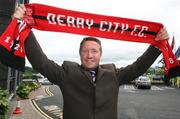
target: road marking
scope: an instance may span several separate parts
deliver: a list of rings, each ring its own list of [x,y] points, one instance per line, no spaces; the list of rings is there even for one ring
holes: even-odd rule
[[[124,89],[127,90],[136,90],[133,85],[124,85]]]
[[[133,93],[136,91],[134,90],[129,90],[126,92]]]
[[[162,90],[165,90],[157,86],[153,86],[152,85],[151,90],[156,90],[154,91],[159,90],[161,91]]]
[[[165,86],[161,87],[160,85],[160,87],[152,85],[151,88],[152,91],[156,91],[169,90],[175,89],[176,88]],[[124,85],[120,88],[126,91],[127,92],[136,92],[138,89],[133,85]]]
[[[174,89],[176,88],[166,86],[161,88],[166,89],[171,89],[169,90]]]
[[[45,89],[46,93],[50,96],[54,96],[54,95],[49,89],[49,87],[46,87]]]
[[[137,89],[135,89],[133,85],[124,85],[123,88],[126,92],[134,93]]]
[[[32,104],[37,111],[38,112],[44,117],[47,119],[54,119],[48,115],[40,109],[38,105],[36,103],[34,99],[31,100]]]
[[[60,117],[58,118],[62,119],[63,114],[63,110],[59,107],[55,105],[47,105],[49,106],[44,106],[44,108],[55,116]]]
[[[39,100],[45,98],[45,96],[43,95],[39,95],[34,98],[37,100]]]

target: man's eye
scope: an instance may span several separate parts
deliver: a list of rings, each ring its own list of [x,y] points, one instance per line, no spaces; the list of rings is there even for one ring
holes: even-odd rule
[[[83,49],[82,52],[87,52],[88,50]]]
[[[97,53],[99,51],[95,50],[92,50],[92,53]]]

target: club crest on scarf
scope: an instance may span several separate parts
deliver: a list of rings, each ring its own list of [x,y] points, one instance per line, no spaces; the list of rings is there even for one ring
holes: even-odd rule
[[[24,42],[29,33],[31,28],[34,28],[40,30],[48,31],[63,32],[77,34],[92,36],[105,38],[117,40],[121,40],[133,42],[148,43],[153,45],[159,48],[162,52],[165,62],[165,75],[167,76],[171,73],[170,78],[175,76],[180,75],[180,70],[179,63],[174,55],[170,46],[167,40],[161,41],[156,41],[154,40],[158,32],[163,26],[163,24],[155,22],[145,21],[125,18],[109,16],[93,14],[89,13],[75,11],[58,8],[46,5],[38,4],[27,4],[26,7],[27,9],[25,17],[23,21],[18,23],[15,18],[1,37],[0,42],[0,51],[6,51],[0,54],[0,59],[5,62],[7,62],[8,56],[9,53],[11,57],[17,57],[16,63],[18,63],[18,59],[23,59],[23,63],[19,66],[23,66],[25,54],[24,47]],[[14,66],[14,59],[13,62],[10,62],[10,66]],[[15,68],[20,69],[16,65]],[[176,70],[174,74],[174,69]]]
[[[29,33],[30,30],[26,29],[27,27],[27,23],[24,21],[19,20],[17,19],[13,19],[13,20],[9,25],[6,30],[2,35],[0,38],[0,56],[1,62],[9,66],[19,70],[22,71],[24,71],[25,59],[24,60],[25,56],[24,39],[26,38]]]

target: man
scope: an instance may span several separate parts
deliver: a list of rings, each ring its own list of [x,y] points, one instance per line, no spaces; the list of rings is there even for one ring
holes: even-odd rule
[[[137,59],[134,63],[123,68],[116,68],[114,64],[99,65],[102,53],[101,42],[97,38],[91,37],[85,37],[81,42],[79,51],[81,62],[81,66],[77,63],[69,61],[64,61],[62,65],[60,66],[51,60],[44,54],[33,33],[31,33],[25,43],[26,53],[28,59],[34,68],[49,79],[52,83],[57,84],[60,88],[62,92],[64,101],[63,112],[63,119],[117,119],[117,107],[119,86],[133,80],[137,77],[143,74],[152,64],[160,54],[159,50],[153,46],[150,46],[144,54]],[[23,18],[24,11],[26,10],[24,6],[20,5],[16,10],[13,17],[19,18]],[[168,34],[165,29],[161,29],[156,38],[156,40],[159,40],[168,38]]]

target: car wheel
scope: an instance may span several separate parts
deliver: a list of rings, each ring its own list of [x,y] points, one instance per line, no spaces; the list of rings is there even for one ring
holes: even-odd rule
[[[138,90],[139,88],[141,87],[137,85]]]
[[[148,86],[148,89],[151,89],[151,86]]]

